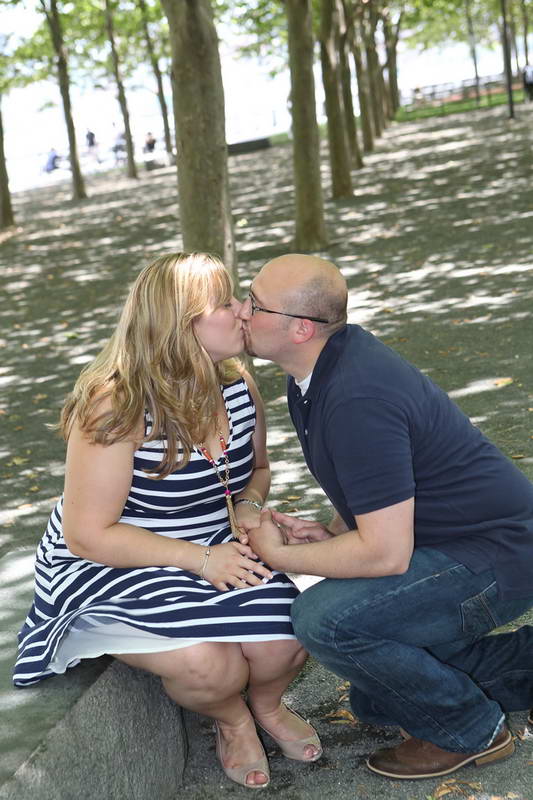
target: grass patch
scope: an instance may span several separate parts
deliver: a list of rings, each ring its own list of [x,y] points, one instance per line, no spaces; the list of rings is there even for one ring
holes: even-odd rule
[[[490,108],[508,103],[508,96],[506,92],[500,92],[496,94],[484,95],[480,98],[480,103],[478,104],[475,98],[471,98],[439,103],[437,100],[434,104],[422,106],[417,108],[400,108],[396,114],[395,120],[399,122],[412,121],[433,117],[446,116],[451,114],[469,112],[484,108]],[[513,90],[513,97],[515,104],[524,102],[524,90]]]

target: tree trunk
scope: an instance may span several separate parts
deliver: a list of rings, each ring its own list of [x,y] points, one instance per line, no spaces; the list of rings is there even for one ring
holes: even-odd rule
[[[2,114],[0,106],[0,229],[4,229],[14,225],[14,218],[9,187],[9,181],[6,163],[4,147],[4,136]]]
[[[471,0],[464,0],[465,13],[467,22],[467,26],[470,50],[474,68],[475,78],[476,103],[480,105],[480,87],[477,60],[477,52],[475,34],[470,5]]]
[[[285,0],[288,23],[288,42],[291,83],[291,107],[293,138],[293,160],[295,195],[295,231],[294,248],[299,251],[322,250],[327,244],[327,233],[324,218],[323,197],[320,170],[320,142],[316,111],[315,88],[313,69],[314,57],[314,42],[312,26],[312,14],[310,0]]]
[[[365,153],[371,152],[374,147],[374,137],[372,123],[372,116],[367,77],[363,62],[363,56],[360,44],[360,27],[354,9],[352,0],[344,0],[345,16],[346,15],[348,36],[355,66],[358,89],[358,95],[360,111],[361,126],[363,138],[363,149]],[[360,15],[360,9],[356,12]]]
[[[105,0],[105,10],[106,30],[111,49],[113,72],[117,88],[117,94],[123,120],[127,155],[127,176],[136,180],[138,176],[136,167],[133,142],[131,132],[129,114],[124,86],[121,76],[120,65],[118,54],[116,47],[114,35],[113,12],[111,0]]]
[[[364,166],[360,148],[357,136],[357,126],[353,104],[353,99],[351,85],[351,74],[349,62],[349,54],[347,33],[346,29],[341,36],[339,53],[343,100],[346,122],[346,126],[349,145],[353,166],[358,169]]]
[[[526,3],[526,0],[521,0],[521,10],[523,33],[523,39],[524,53],[525,63],[528,64],[529,62],[528,41],[529,25],[528,11]]]
[[[381,70],[375,44],[375,28],[377,21],[377,17],[371,8],[366,8],[366,21],[363,17],[363,33],[366,53],[367,71],[369,79],[371,105],[374,125],[374,129],[376,137],[380,137],[385,126],[384,103],[380,78],[380,72]]]
[[[164,93],[162,75],[149,30],[147,13],[145,0],[136,0],[140,10],[144,32],[147,50],[154,74],[157,87],[157,93],[163,121],[165,145],[166,151],[169,157],[169,163],[173,158],[172,145],[167,105]]]
[[[320,45],[323,82],[324,86],[332,183],[332,198],[352,197],[353,193],[350,170],[350,159],[344,109],[342,98],[339,53],[339,40],[340,36],[337,0],[321,0],[321,37]]]
[[[521,70],[518,52],[517,39],[517,27],[516,23],[515,10],[513,2],[509,2],[509,28],[512,51],[514,55],[516,72],[517,77],[521,74]]]
[[[78,158],[75,129],[73,121],[70,97],[70,84],[67,59],[63,38],[60,14],[57,5],[57,0],[51,0],[48,8],[44,0],[40,0],[47,21],[55,54],[57,58],[57,70],[59,87],[62,100],[68,138],[70,166],[72,175],[73,193],[73,200],[84,200],[87,196]]]
[[[180,213],[184,249],[188,251],[207,251],[218,255],[233,273],[236,260],[230,202],[225,127],[224,95],[217,37],[210,0],[162,0],[169,23],[172,55],[172,76]]]
[[[394,26],[391,21],[389,9],[384,9],[382,13],[383,26],[387,59],[387,65],[388,85],[393,115],[397,112],[400,106],[400,95],[398,83],[397,56],[397,48],[402,17],[403,12],[400,12],[397,22]]]

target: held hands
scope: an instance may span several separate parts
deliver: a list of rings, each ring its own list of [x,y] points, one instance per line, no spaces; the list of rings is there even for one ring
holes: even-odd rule
[[[210,547],[210,554],[203,573],[204,578],[220,591],[228,591],[230,586],[238,588],[245,588],[251,585],[260,585],[263,578],[272,578],[271,571],[256,561],[257,557],[250,547],[240,541],[232,541]]]
[[[235,513],[239,530],[239,541],[243,544],[248,544],[249,540],[248,533],[251,529],[256,528],[261,524],[261,511],[250,504],[246,503],[239,503],[235,505]]]
[[[273,519],[274,513],[267,509],[261,512],[260,526],[250,530],[248,534],[250,545],[255,553],[262,559],[268,563],[274,563],[275,556],[285,545],[289,543],[284,529],[279,526]]]
[[[300,519],[274,510],[271,515],[274,522],[282,526],[286,537],[287,544],[298,544],[315,542],[328,539],[333,536],[325,526],[318,522],[309,520]]]

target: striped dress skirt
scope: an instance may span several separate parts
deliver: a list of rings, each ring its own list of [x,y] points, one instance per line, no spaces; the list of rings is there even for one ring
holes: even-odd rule
[[[36,554],[34,601],[19,635],[18,655],[14,671],[15,686],[26,686],[76,665],[83,658],[96,657],[106,653],[160,652],[202,642],[250,642],[294,638],[290,618],[290,607],[298,591],[287,575],[274,571],[273,578],[258,585],[221,592],[194,573],[166,565],[135,568],[114,568],[77,557],[68,550],[62,532],[62,497],[52,513]],[[159,535],[211,546],[232,540],[223,488],[210,464],[199,451],[193,451],[188,465],[159,480],[148,477],[146,471],[160,462],[165,442],[151,441],[135,452],[132,484],[120,521],[147,529]],[[230,433],[228,445],[231,494],[244,490],[253,469],[252,435],[255,427],[255,408],[245,380],[240,379],[232,384],[221,387],[228,415]]]

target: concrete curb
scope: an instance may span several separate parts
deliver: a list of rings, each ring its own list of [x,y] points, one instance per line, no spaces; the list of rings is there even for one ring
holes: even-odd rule
[[[31,800],[38,797],[48,800],[77,800],[81,797],[100,797],[106,800],[146,800],[151,797],[160,800],[175,797],[182,783],[188,747],[181,709],[166,696],[157,677],[114,661],[48,734],[46,738],[0,789],[0,800]]]

